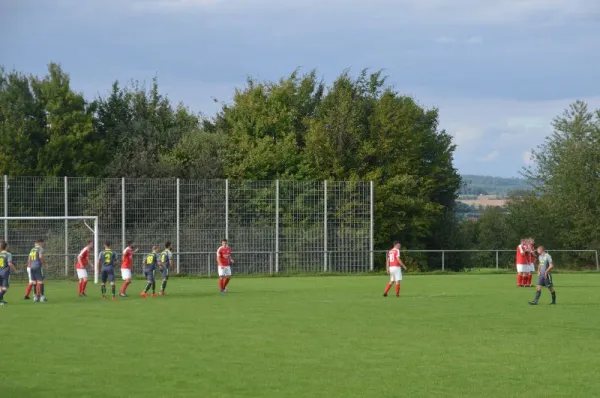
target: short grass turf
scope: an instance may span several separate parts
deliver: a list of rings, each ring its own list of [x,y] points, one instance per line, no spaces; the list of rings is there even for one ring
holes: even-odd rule
[[[23,300],[23,285],[14,284],[5,298],[10,304],[0,308],[1,348],[0,397],[332,397],[599,397],[600,389],[600,274],[566,274],[555,276],[558,306],[547,306],[551,296],[544,290],[540,306],[532,307],[526,303],[533,298],[534,289],[515,288],[513,275],[465,275],[405,276],[401,298],[381,296],[386,277],[233,278],[227,295],[219,295],[216,280],[171,279],[166,297],[143,299],[137,296],[145,282],[136,280],[129,290],[131,298],[102,302],[97,285],[89,284],[87,299],[75,298],[76,282],[47,282],[48,303],[38,304]]]

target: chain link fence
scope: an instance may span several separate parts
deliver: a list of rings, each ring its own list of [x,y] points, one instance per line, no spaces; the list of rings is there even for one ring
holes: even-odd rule
[[[123,250],[128,240],[133,240],[139,249],[133,270],[140,272],[141,255],[150,251],[153,245],[163,247],[168,240],[175,245],[177,271],[182,274],[203,275],[216,271],[215,253],[223,237],[228,239],[238,258],[237,272],[250,274],[265,273],[350,272],[373,270],[373,182],[292,181],[237,181],[225,180],[193,181],[174,179],[123,179],[36,177],[16,177],[4,176],[3,217],[98,216],[99,242],[109,240],[114,250]],[[3,236],[9,243],[15,259],[21,266],[36,239],[45,238],[50,277],[72,277],[77,254],[91,234],[82,222],[61,220],[4,220]]]

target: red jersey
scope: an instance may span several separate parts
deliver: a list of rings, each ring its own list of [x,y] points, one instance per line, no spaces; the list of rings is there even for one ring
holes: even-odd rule
[[[230,256],[232,251],[230,247],[226,247],[222,246],[218,249],[217,254],[217,258],[218,266],[225,267],[229,266],[230,264]]]
[[[89,262],[88,258],[89,254],[89,250],[87,246],[86,245],[81,251],[78,257],[78,259],[76,267],[78,269],[85,269]]]
[[[517,248],[516,253],[516,263],[519,265],[524,265],[529,264],[527,256],[525,252],[525,247],[521,245],[520,244]]]
[[[389,267],[399,267],[400,265],[400,250],[398,249],[390,249],[388,253]]]
[[[132,265],[132,261],[133,251],[131,248],[132,247],[128,247],[124,250],[123,254],[123,258],[121,268],[124,269],[131,269]]]

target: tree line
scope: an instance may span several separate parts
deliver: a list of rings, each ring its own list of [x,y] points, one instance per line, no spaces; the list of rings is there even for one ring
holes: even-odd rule
[[[149,87],[134,81],[124,86],[116,80],[105,94],[89,100],[71,86],[69,75],[57,64],[51,63],[46,75],[40,77],[0,68],[0,173],[15,176],[47,176],[262,180],[319,180],[374,181],[376,188],[376,248],[384,249],[396,238],[412,249],[513,247],[515,238],[524,234],[545,234],[562,246],[598,244],[598,233],[592,226],[598,208],[592,187],[600,188],[598,176],[590,177],[599,153],[592,148],[598,141],[598,113],[589,112],[583,103],[576,103],[555,122],[556,133],[535,153],[536,166],[526,171],[532,191],[510,199],[507,211],[488,209],[478,224],[464,222],[456,216],[456,198],[463,184],[453,162],[455,146],[449,133],[439,128],[438,110],[424,108],[411,97],[400,94],[387,84],[383,73],[364,70],[355,77],[345,71],[328,85],[313,71],[303,74],[296,71],[278,81],[260,81],[249,78],[244,86],[236,89],[231,103],[222,105],[215,115],[206,117],[181,104],[174,104],[162,93],[155,79]],[[456,269],[461,268],[466,259],[457,257],[445,266]],[[576,206],[566,193],[589,202]],[[573,236],[573,229],[582,230],[579,239]],[[565,163],[581,160],[567,170]],[[570,211],[568,220],[558,216]],[[561,234],[555,233],[554,226],[561,226]]]

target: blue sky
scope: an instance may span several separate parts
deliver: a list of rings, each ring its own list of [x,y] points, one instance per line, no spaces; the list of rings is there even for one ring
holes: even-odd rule
[[[328,82],[348,67],[357,72],[362,68],[383,69],[398,92],[414,96],[423,106],[440,108],[441,126],[453,135],[458,146],[455,163],[462,173],[513,176],[528,162],[527,152],[540,143],[551,131],[551,119],[576,99],[586,100],[592,107],[600,108],[600,2],[595,0],[229,0],[1,0],[0,5],[0,65],[42,75],[49,61],[59,62],[71,74],[73,86],[90,97],[106,93],[113,79],[149,81],[157,75],[162,89],[173,101],[182,101],[193,109],[210,115],[217,109],[212,97],[229,102],[234,87],[242,85],[247,75],[265,79],[277,79],[299,67],[307,71],[315,67]]]

